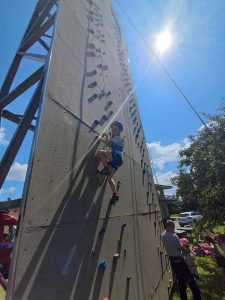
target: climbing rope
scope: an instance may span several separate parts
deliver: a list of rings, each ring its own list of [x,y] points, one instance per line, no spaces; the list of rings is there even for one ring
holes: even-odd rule
[[[183,98],[200,121],[207,129],[209,129],[207,125],[204,121],[191,103],[185,95],[184,93],[173,77],[171,75],[167,69],[166,69],[157,56],[149,45],[144,37],[140,32],[135,24],[132,20],[128,15],[125,10],[121,5],[118,0],[115,0],[115,1],[134,29],[140,38],[143,42],[145,46],[150,53],[153,57],[164,72],[169,79],[173,84],[182,96]]]

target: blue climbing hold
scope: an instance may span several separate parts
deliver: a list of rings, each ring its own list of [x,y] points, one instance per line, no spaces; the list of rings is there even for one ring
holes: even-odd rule
[[[105,260],[101,260],[98,265],[99,269],[102,270],[106,269],[107,265],[106,261]]]
[[[123,223],[121,226],[122,230],[123,229],[126,227],[126,223]]]

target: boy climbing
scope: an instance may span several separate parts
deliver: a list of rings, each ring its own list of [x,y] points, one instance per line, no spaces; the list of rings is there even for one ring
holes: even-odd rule
[[[111,148],[111,150],[99,150],[99,157],[102,163],[104,168],[100,171],[97,172],[102,176],[107,176],[107,179],[109,183],[113,193],[111,199],[111,203],[115,203],[114,202],[119,200],[119,197],[117,192],[117,188],[115,182],[112,178],[116,171],[123,163],[123,154],[124,142],[121,136],[120,135],[123,130],[123,126],[121,122],[119,121],[113,121],[110,127],[111,129],[112,137],[110,140],[102,137],[99,138],[100,142],[104,143],[107,147]]]

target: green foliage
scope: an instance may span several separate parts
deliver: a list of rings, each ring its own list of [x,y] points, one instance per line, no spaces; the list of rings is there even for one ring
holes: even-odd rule
[[[207,126],[201,130],[194,136],[189,137],[190,142],[190,146],[180,152],[179,171],[179,175],[171,181],[178,187],[177,196],[182,198],[182,209],[188,209],[199,210],[203,215],[205,224],[211,228],[217,225],[223,225],[225,213],[225,117],[225,106],[222,106],[218,115],[208,116],[209,122]]]

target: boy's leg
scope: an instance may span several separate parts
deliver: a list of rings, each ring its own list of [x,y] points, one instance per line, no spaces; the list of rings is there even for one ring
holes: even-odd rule
[[[113,193],[113,195],[117,195],[117,191],[115,182],[112,177],[115,173],[117,171],[113,168],[111,168],[111,170],[110,174],[107,178],[108,181]]]
[[[111,161],[112,159],[112,155],[110,151],[103,150],[99,150],[98,154],[101,161],[104,167],[108,167],[108,161]]]
[[[112,160],[112,156],[111,152],[104,150],[100,150],[98,154],[99,154],[99,157],[104,167],[100,172],[101,175],[105,176],[109,176],[110,174],[110,169],[108,165],[108,162]]]

